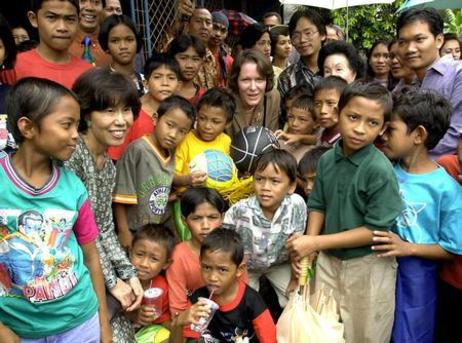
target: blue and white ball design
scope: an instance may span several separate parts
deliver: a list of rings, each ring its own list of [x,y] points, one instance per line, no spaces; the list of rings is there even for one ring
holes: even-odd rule
[[[234,170],[234,164],[232,160],[229,156],[218,150],[209,149],[194,157],[189,166],[190,172],[197,171],[202,171],[207,173],[208,178],[214,181],[219,182],[225,182],[229,181],[233,178]]]

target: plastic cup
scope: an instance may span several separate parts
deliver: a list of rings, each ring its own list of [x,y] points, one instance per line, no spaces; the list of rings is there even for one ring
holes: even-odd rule
[[[197,332],[202,333],[205,331],[213,317],[216,311],[219,307],[219,305],[210,299],[202,297],[198,297],[198,301],[207,304],[210,310],[209,316],[207,317],[201,317],[199,321],[199,324],[191,324],[191,328],[192,330]]]
[[[160,288],[149,288],[144,291],[144,296],[142,301],[142,305],[148,306],[152,308],[153,308],[154,312],[153,319],[154,320],[160,317],[162,313],[162,298],[163,290]]]

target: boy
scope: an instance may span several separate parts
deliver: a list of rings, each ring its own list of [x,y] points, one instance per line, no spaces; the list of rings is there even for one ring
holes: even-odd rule
[[[259,158],[254,175],[254,182],[255,196],[240,201],[234,205],[226,212],[224,222],[233,225],[241,237],[244,244],[249,273],[249,285],[258,291],[260,276],[265,275],[276,291],[280,305],[284,307],[287,301],[286,293],[291,277],[291,272],[288,264],[289,256],[285,245],[288,238],[295,233],[304,233],[307,214],[306,204],[302,197],[297,194],[293,194],[296,186],[297,166],[295,159],[289,152],[282,150],[276,150],[264,154]]]
[[[346,87],[339,101],[339,128],[342,138],[332,149],[324,154],[318,162],[315,183],[308,202],[310,212],[307,230],[307,235],[289,238],[288,247],[295,262],[306,256],[311,256],[319,250],[315,282],[316,288],[320,288],[324,284],[331,289],[340,310],[340,317],[344,324],[346,342],[376,343],[389,342],[393,322],[396,263],[394,258],[377,259],[370,249],[374,230],[388,230],[402,209],[398,186],[391,164],[388,160],[372,143],[384,131],[392,108],[391,94],[381,85],[354,83]]]
[[[75,81],[82,73],[91,68],[90,64],[73,55],[69,52],[69,48],[76,34],[79,20],[79,5],[77,0],[33,0],[31,9],[28,13],[28,17],[32,26],[38,30],[39,42],[37,48],[18,55],[13,74],[12,83],[26,77],[39,77],[49,79],[61,84],[70,89]]]
[[[324,153],[330,149],[329,147],[319,146],[307,152],[304,155],[299,162],[297,167],[299,185],[302,187],[304,195],[308,198],[311,193],[314,183],[316,176],[316,168],[319,160]]]
[[[108,153],[113,160],[118,160],[131,142],[147,134],[151,134],[154,130],[159,104],[164,100],[175,93],[179,85],[180,69],[178,63],[172,58],[165,54],[155,54],[146,62],[144,72],[147,82],[147,86],[148,92],[140,98],[142,106],[138,116],[129,130],[123,145],[108,148]]]
[[[130,144],[117,164],[116,183],[113,195],[114,209],[119,232],[119,239],[124,247],[131,247],[132,233],[145,224],[157,224],[162,223],[169,196],[175,166],[174,149],[180,143],[191,128],[195,120],[195,110],[189,102],[180,96],[171,96],[161,103],[158,110],[158,121],[156,129],[151,135],[146,135]]]
[[[197,324],[199,319],[207,316],[209,311],[208,306],[201,301],[199,297],[211,298],[219,306],[206,330],[202,335],[207,341],[230,342],[245,342],[276,343],[276,329],[271,316],[263,300],[257,292],[238,279],[245,272],[244,253],[244,247],[238,234],[232,230],[224,228],[218,228],[213,231],[203,240],[200,251],[201,273],[206,285],[193,293],[192,300],[195,304],[188,310],[182,313],[177,319],[172,332],[171,342],[183,342],[181,330],[184,325]],[[201,334],[184,329],[186,338],[198,339]]]
[[[340,134],[338,126],[338,103],[341,95],[347,84],[342,78],[334,76],[329,76],[329,77],[321,79],[315,88],[314,95],[315,111],[318,123],[323,130],[320,139],[319,144],[331,147],[340,139]]]
[[[417,338],[421,343],[434,342],[437,298],[437,277],[440,264],[438,260],[451,259],[453,254],[462,255],[462,233],[460,233],[460,219],[462,215],[462,189],[450,176],[429,157],[428,151],[432,149],[444,135],[449,126],[451,107],[446,99],[430,91],[413,92],[405,93],[395,104],[392,117],[386,133],[383,138],[384,144],[383,151],[390,159],[399,161],[394,168],[398,179],[405,208],[394,225],[393,232],[374,231],[374,242],[378,244],[371,247],[379,253],[379,257],[398,256],[398,266],[395,320],[393,330],[393,342],[415,342]]]
[[[178,187],[191,186],[199,186],[204,184],[207,178],[206,172],[199,171],[189,173],[189,165],[195,156],[208,149],[218,150],[229,156],[230,151],[231,139],[224,131],[231,124],[236,107],[233,96],[227,91],[221,88],[213,88],[208,90],[199,102],[197,107],[198,111],[197,117],[196,128],[187,134],[185,138],[176,151],[176,169],[173,184]]]

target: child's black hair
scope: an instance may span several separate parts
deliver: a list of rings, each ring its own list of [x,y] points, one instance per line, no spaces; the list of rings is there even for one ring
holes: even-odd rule
[[[176,54],[185,52],[188,48],[192,47],[196,51],[200,58],[204,58],[206,55],[206,48],[203,42],[198,38],[194,36],[187,34],[182,34],[174,39],[170,44],[169,49],[169,53],[173,58]]]
[[[449,127],[450,123],[450,119],[452,112],[452,107],[449,101],[444,97],[433,91],[427,90],[413,90],[401,95],[395,102],[393,109],[393,116],[397,116],[406,124],[408,134],[414,130],[419,126],[423,126],[429,134],[424,143],[425,147],[429,150],[434,148],[445,134]]]
[[[443,34],[444,25],[444,21],[442,17],[436,9],[432,8],[411,8],[401,13],[398,18],[396,24],[397,33],[398,39],[401,28],[409,24],[419,21],[427,23],[430,31],[433,35],[435,37],[440,34]]]
[[[320,158],[325,152],[332,148],[325,146],[318,146],[305,153],[300,161],[299,161],[297,170],[300,177],[308,173],[312,173],[316,172],[317,165]]]
[[[292,100],[302,95],[307,95],[312,96],[313,94],[312,88],[307,85],[303,83],[295,86],[289,89],[284,98],[284,105],[288,100]]]
[[[267,166],[271,164],[277,169],[284,172],[288,177],[291,183],[296,182],[297,174],[297,164],[296,160],[292,154],[285,150],[279,149],[275,149],[261,155],[258,159],[256,165],[255,173],[258,171],[263,171]]]
[[[151,241],[155,242],[165,247],[167,252],[167,260],[171,260],[172,253],[176,243],[175,237],[171,231],[163,226],[154,224],[147,224],[136,231],[133,237],[132,244],[132,248],[137,241],[145,239]]]
[[[362,97],[367,99],[372,100],[378,103],[382,106],[384,113],[384,122],[389,121],[393,105],[393,102],[391,94],[385,87],[377,83],[369,83],[362,81],[356,81],[346,87],[339,100],[338,107],[340,113],[345,106],[355,97]]]
[[[5,100],[5,110],[8,115],[8,117],[14,140],[18,143],[24,142],[24,138],[21,134],[16,122],[22,117],[26,117],[39,127],[42,120],[53,111],[54,108],[61,98],[67,96],[73,98],[78,102],[76,95],[70,90],[63,86],[53,81],[45,79],[33,77],[29,77],[20,80],[13,86],[7,94]]]
[[[217,209],[217,211],[223,214],[227,209],[227,205],[222,197],[215,189],[204,187],[191,187],[186,190],[183,195],[181,199],[181,212],[183,217],[188,217],[191,213],[195,212],[196,208],[201,204],[208,203]]]
[[[347,83],[344,79],[334,75],[328,77],[320,79],[315,86],[314,90],[314,94],[315,94],[320,91],[325,90],[331,90],[333,89],[337,91],[339,95],[341,95],[348,84]]]
[[[224,88],[215,87],[208,90],[202,97],[199,101],[197,107],[198,113],[203,106],[216,107],[223,109],[225,113],[226,118],[226,122],[229,123],[233,120],[234,115],[236,111],[236,104],[234,96],[231,92]]]
[[[182,97],[177,95],[172,95],[167,98],[160,103],[157,112],[157,118],[158,120],[165,114],[169,111],[175,108],[181,109],[192,122],[194,124],[196,117],[196,111],[193,105],[189,101]]]
[[[131,19],[131,18],[125,15],[111,15],[104,20],[100,27],[100,31],[99,33],[98,40],[103,50],[106,51],[108,50],[108,45],[109,37],[111,30],[115,27],[119,25],[124,25],[130,29],[133,33],[136,39],[137,48],[136,52],[138,53],[141,49],[142,45],[141,37],[137,31],[135,25]]]
[[[149,80],[153,71],[162,67],[165,67],[175,73],[177,79],[180,79],[180,68],[177,62],[174,58],[167,54],[163,53],[158,54],[154,53],[146,62],[144,68],[144,75],[146,80]]]
[[[221,251],[226,253],[230,253],[231,259],[236,266],[238,266],[242,263],[244,256],[244,247],[241,238],[237,232],[229,228],[219,227],[214,230],[207,235],[201,243],[200,255],[202,258],[204,254],[209,251],[213,252],[217,251]]]
[[[13,69],[16,59],[17,52],[17,48],[10,28],[4,16],[0,12],[0,40],[3,42],[5,54],[5,58],[1,67],[5,69]]]
[[[30,5],[30,10],[33,12],[37,14],[38,12],[41,8],[43,3],[51,0],[31,0]],[[59,0],[63,2],[68,2],[72,4],[76,9],[77,10],[77,14],[79,14],[80,10],[79,0]]]
[[[114,72],[106,67],[97,67],[89,70],[81,75],[75,82],[72,88],[79,100],[81,111],[81,119],[79,125],[79,132],[85,132],[88,128],[86,118],[92,111],[102,111],[108,108],[120,105],[124,107],[129,106],[132,110],[134,119],[136,119],[140,110],[141,105],[136,88],[132,80],[118,72]]]
[[[300,96],[295,98],[292,103],[292,108],[303,109],[301,110],[309,111],[312,116],[314,120],[315,118],[315,114],[314,110],[315,110],[314,102],[312,97],[308,95],[302,95]]]

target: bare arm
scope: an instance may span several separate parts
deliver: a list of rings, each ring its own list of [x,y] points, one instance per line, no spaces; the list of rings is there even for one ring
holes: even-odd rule
[[[9,328],[2,323],[0,321],[0,343],[20,343],[20,340],[18,336]]]

